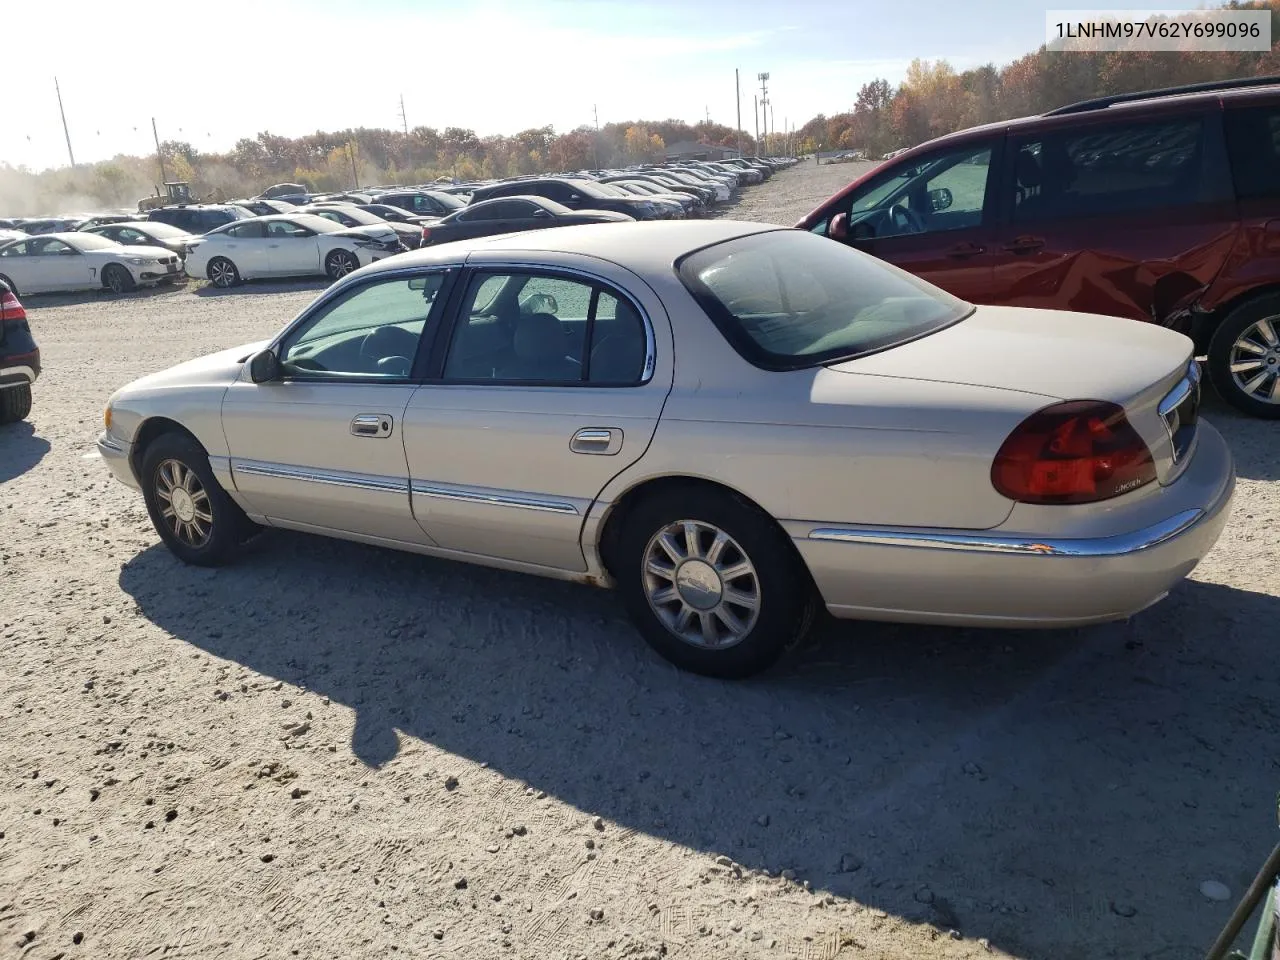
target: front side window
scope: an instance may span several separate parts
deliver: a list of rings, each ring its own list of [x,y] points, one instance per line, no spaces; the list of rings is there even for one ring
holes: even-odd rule
[[[972,306],[914,276],[842,244],[832,243],[810,233],[778,230],[733,239],[693,253],[679,262],[679,276],[729,342],[749,361],[767,369],[797,369],[854,357],[907,342],[945,327],[971,314]]]
[[[439,272],[411,277],[397,277],[369,282],[322,306],[314,315],[287,336],[280,348],[281,367],[286,377],[305,379],[371,378],[392,380],[408,378],[425,330],[429,332],[445,275]]]
[[[848,210],[850,233],[854,238],[869,239],[908,235],[937,233],[980,226],[987,197],[989,178],[995,142],[986,142],[951,149],[886,171],[850,197]],[[818,232],[825,233],[827,224]]]
[[[267,236],[273,238],[303,238],[313,235],[311,231],[306,228],[288,221],[270,221],[267,226]]]
[[[1011,186],[1013,191],[1013,221],[1023,224],[1187,205],[1201,200],[1202,118],[1195,118],[1127,124],[1082,130],[1065,130],[1017,142]]]
[[[135,245],[150,245],[152,240],[136,230],[128,228],[119,228],[112,238],[124,244]]]
[[[450,380],[515,382],[519,383],[629,385],[641,382],[647,374],[647,343],[643,319],[629,301],[602,285],[586,280],[534,273],[483,273],[473,276],[452,336],[443,376]]]
[[[0,257],[15,257],[26,256],[28,252],[28,243],[24,241],[19,243],[9,245],[0,250]]]

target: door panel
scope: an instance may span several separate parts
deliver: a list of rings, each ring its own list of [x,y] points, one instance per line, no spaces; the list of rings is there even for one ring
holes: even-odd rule
[[[318,241],[315,236],[299,237],[281,235],[268,237],[271,266],[272,272],[278,275],[294,276],[321,272]]]
[[[1065,309],[1173,324],[1185,320],[1188,309],[1209,288],[1225,262],[1237,235],[1237,216],[1223,157],[1217,116],[1182,115],[1133,123],[1074,125],[1009,141],[1009,170],[1004,201],[1007,217],[996,233],[992,288],[984,303]]]
[[[424,385],[414,394],[405,412],[404,441],[412,479],[412,502],[415,516],[435,543],[449,549],[572,571],[587,569],[579,538],[587,509],[609,481],[643,454],[650,442],[671,384],[672,366],[654,362],[654,332],[630,300],[617,298],[590,282],[544,277],[527,279],[512,296],[507,274],[476,272],[469,279],[457,323],[442,371],[450,381]],[[608,377],[618,386],[595,386],[581,379],[585,375],[598,382]],[[592,346],[587,348],[588,314],[593,317]],[[546,382],[533,382],[544,369]]]

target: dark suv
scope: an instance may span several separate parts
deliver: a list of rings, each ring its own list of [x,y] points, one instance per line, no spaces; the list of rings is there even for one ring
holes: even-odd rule
[[[30,412],[32,404],[31,386],[40,373],[40,352],[32,336],[24,308],[8,284],[0,279],[0,424],[12,423],[24,419]]]
[[[1280,77],[1265,77],[1120,95],[1069,105],[1041,115],[961,131],[912,148],[868,173],[809,214],[797,226],[855,246],[912,272],[971,302],[1066,309],[1157,322],[1191,335],[1221,396],[1238,409],[1258,417],[1280,418]]]
[[[246,219],[254,216],[250,211],[231,205],[211,205],[179,205],[155,208],[149,212],[147,219],[168,224],[196,235],[202,235],[216,228],[239,219]]]

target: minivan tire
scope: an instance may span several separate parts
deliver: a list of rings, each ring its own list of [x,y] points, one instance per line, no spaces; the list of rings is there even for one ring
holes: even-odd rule
[[[1229,312],[1215,330],[1210,340],[1207,365],[1209,376],[1221,398],[1241,412],[1257,418],[1280,419],[1280,294],[1269,294],[1244,303]],[[1247,371],[1253,375],[1268,370],[1273,371],[1270,381],[1274,401],[1265,400],[1245,389],[1231,369],[1232,365],[1256,358],[1261,363],[1257,371]],[[1271,321],[1268,325],[1277,342],[1270,344],[1258,324],[1263,321]],[[1258,355],[1249,347],[1242,352],[1238,345],[1243,341],[1266,352]]]

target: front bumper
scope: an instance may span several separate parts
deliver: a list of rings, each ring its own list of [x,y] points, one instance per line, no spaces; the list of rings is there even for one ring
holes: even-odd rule
[[[829,611],[839,617],[967,626],[1066,627],[1124,619],[1161,600],[1175,584],[1188,575],[1216,543],[1228,519],[1235,488],[1234,463],[1225,441],[1209,424],[1201,422],[1195,459],[1177,480],[1151,499],[1165,511],[1161,517],[1112,535],[1075,538],[986,531],[957,531],[787,523]],[[1116,509],[1117,525],[1124,522],[1124,511]]]
[[[133,472],[130,458],[131,444],[114,436],[108,432],[104,432],[97,439],[97,450],[113,475],[124,484],[136,490],[140,489],[138,481]]]

